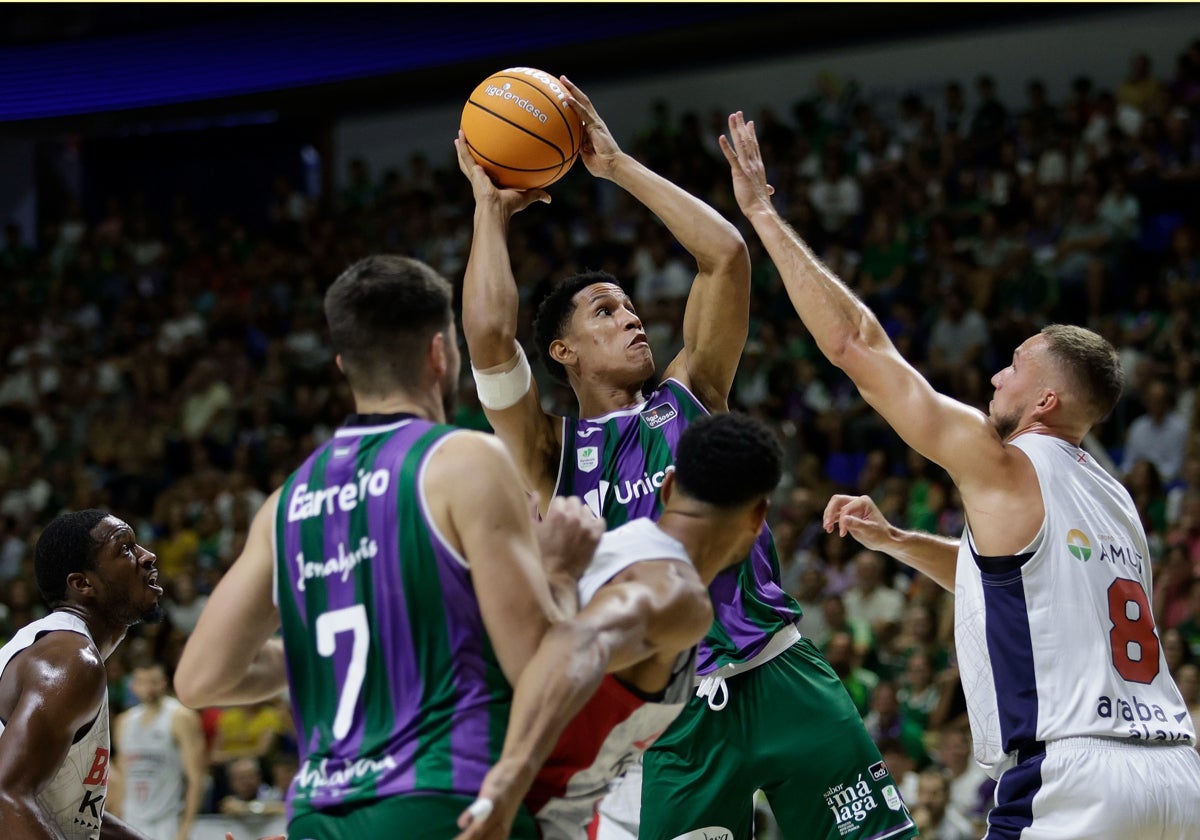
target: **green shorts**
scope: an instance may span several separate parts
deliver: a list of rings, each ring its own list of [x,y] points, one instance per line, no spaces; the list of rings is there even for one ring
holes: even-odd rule
[[[458,834],[457,819],[475,798],[451,794],[421,793],[381,799],[358,805],[346,805],[335,808],[305,813],[293,819],[288,826],[288,840],[356,840],[400,838],[407,840],[448,840]],[[514,823],[510,837],[520,840],[538,840],[538,830],[527,810],[522,806]]]
[[[816,647],[804,637],[767,663],[727,679],[728,705],[715,712],[706,699],[693,697],[673,724],[644,755],[639,840],[670,840],[726,836],[733,840],[753,837],[753,794],[762,788],[784,837],[790,840],[895,840],[916,836],[916,829],[893,780],[843,685]]]

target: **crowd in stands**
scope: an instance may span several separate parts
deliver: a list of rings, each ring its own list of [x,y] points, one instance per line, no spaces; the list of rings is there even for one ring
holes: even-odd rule
[[[1099,88],[1085,72],[1058,98],[1030,78],[1021,102],[1001,102],[988,75],[889,102],[827,73],[795,103],[741,103],[756,122],[777,204],[814,251],[878,313],[903,354],[940,389],[986,412],[994,374],[1021,340],[1052,320],[1087,324],[1120,349],[1128,380],[1120,405],[1084,445],[1130,488],[1150,538],[1154,612],[1168,663],[1194,713],[1200,715],[1200,412],[1195,397],[1200,361],[1200,39],[1184,44],[1174,67],[1158,68],[1136,53],[1116,89]],[[473,217],[470,191],[448,148],[379,174],[355,160],[338,191],[315,201],[282,177],[261,205],[202,220],[183,195],[164,209],[137,195],[113,196],[94,217],[75,206],[44,227],[35,245],[7,225],[0,260],[0,641],[44,611],[31,572],[32,547],[42,525],[62,510],[104,506],[126,519],[156,555],[167,588],[165,624],[137,626],[109,665],[113,713],[129,706],[128,663],[149,655],[172,669],[213,585],[237,556],[256,508],[313,447],[328,438],[353,405],[323,336],[322,291],[353,260],[376,251],[402,252],[426,260],[460,287]],[[833,492],[869,493],[896,525],[958,536],[964,521],[957,494],[944,472],[907,448],[814,348],[760,244],[746,231],[753,264],[750,338],[733,389],[733,407],[770,421],[787,446],[791,468],[770,515],[785,582],[804,608],[803,632],[818,641],[855,701],[929,837],[974,838],[990,801],[989,782],[973,763],[952,639],[953,596],[887,558],[820,529],[820,512]],[[513,219],[510,250],[522,300],[521,337],[532,357],[531,322],[537,302],[555,282],[578,269],[607,269],[621,280],[638,306],[661,370],[681,346],[681,313],[694,270],[662,225],[628,197],[578,168],[553,188],[553,205],[536,205]],[[265,787],[276,799],[295,768],[295,745],[285,701],[203,714],[216,785],[208,807],[236,809],[240,791]],[[726,111],[676,113],[663,101],[635,137],[619,138],[628,151],[740,223],[717,141]],[[487,429],[469,377],[464,378],[456,423]],[[548,409],[571,411],[571,393],[538,373]]]

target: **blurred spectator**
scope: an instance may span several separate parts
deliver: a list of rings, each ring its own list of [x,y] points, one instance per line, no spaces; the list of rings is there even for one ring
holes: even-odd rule
[[[971,840],[979,836],[973,824],[948,806],[949,798],[949,785],[947,779],[940,770],[931,767],[920,774],[918,785],[918,795],[912,814],[921,836],[937,840]]]
[[[823,648],[823,652],[830,665],[845,686],[861,716],[865,716],[869,712],[871,695],[879,681],[878,676],[872,672],[859,666],[860,657],[851,634],[842,630],[834,630]]]
[[[942,769],[949,784],[947,809],[970,821],[978,821],[988,810],[993,799],[992,795],[996,784],[972,758],[972,749],[970,731],[963,727],[947,727],[940,731],[934,757],[936,764]]]
[[[864,718],[864,726],[877,745],[887,739],[899,739],[916,764],[921,765],[925,763],[927,758],[923,744],[924,731],[921,725],[907,715],[898,700],[896,685],[889,680],[882,680],[875,687],[871,694],[869,711]]]
[[[230,792],[219,801],[217,812],[241,820],[250,834],[256,834],[261,823],[259,818],[279,816],[285,813],[284,803],[279,797],[278,791],[264,783],[259,762],[252,758],[239,758],[229,762],[226,771]]]
[[[850,622],[867,627],[875,638],[893,633],[903,614],[904,599],[901,593],[890,587],[884,576],[885,562],[883,555],[876,551],[864,550],[854,555],[853,562],[855,583],[843,595],[847,616]]]
[[[1143,397],[1146,412],[1132,421],[1126,434],[1122,470],[1123,474],[1128,475],[1138,461],[1145,460],[1155,465],[1162,483],[1174,482],[1181,470],[1189,431],[1189,420],[1173,411],[1171,388],[1165,380],[1153,379],[1146,388]]]

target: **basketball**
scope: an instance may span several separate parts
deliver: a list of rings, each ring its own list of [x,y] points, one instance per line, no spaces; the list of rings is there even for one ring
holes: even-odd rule
[[[515,189],[544,188],[559,180],[578,158],[583,132],[582,121],[566,102],[567,93],[554,76],[534,68],[518,67],[500,71],[488,77],[475,88],[464,107],[461,122],[469,152],[499,187]]]

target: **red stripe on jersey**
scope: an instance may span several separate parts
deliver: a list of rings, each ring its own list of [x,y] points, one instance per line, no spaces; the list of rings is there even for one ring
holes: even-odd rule
[[[535,815],[551,799],[565,794],[569,781],[580,771],[591,767],[611,731],[630,716],[645,703],[611,675],[606,675],[595,693],[585,706],[567,726],[550,756],[539,772],[524,802]]]

